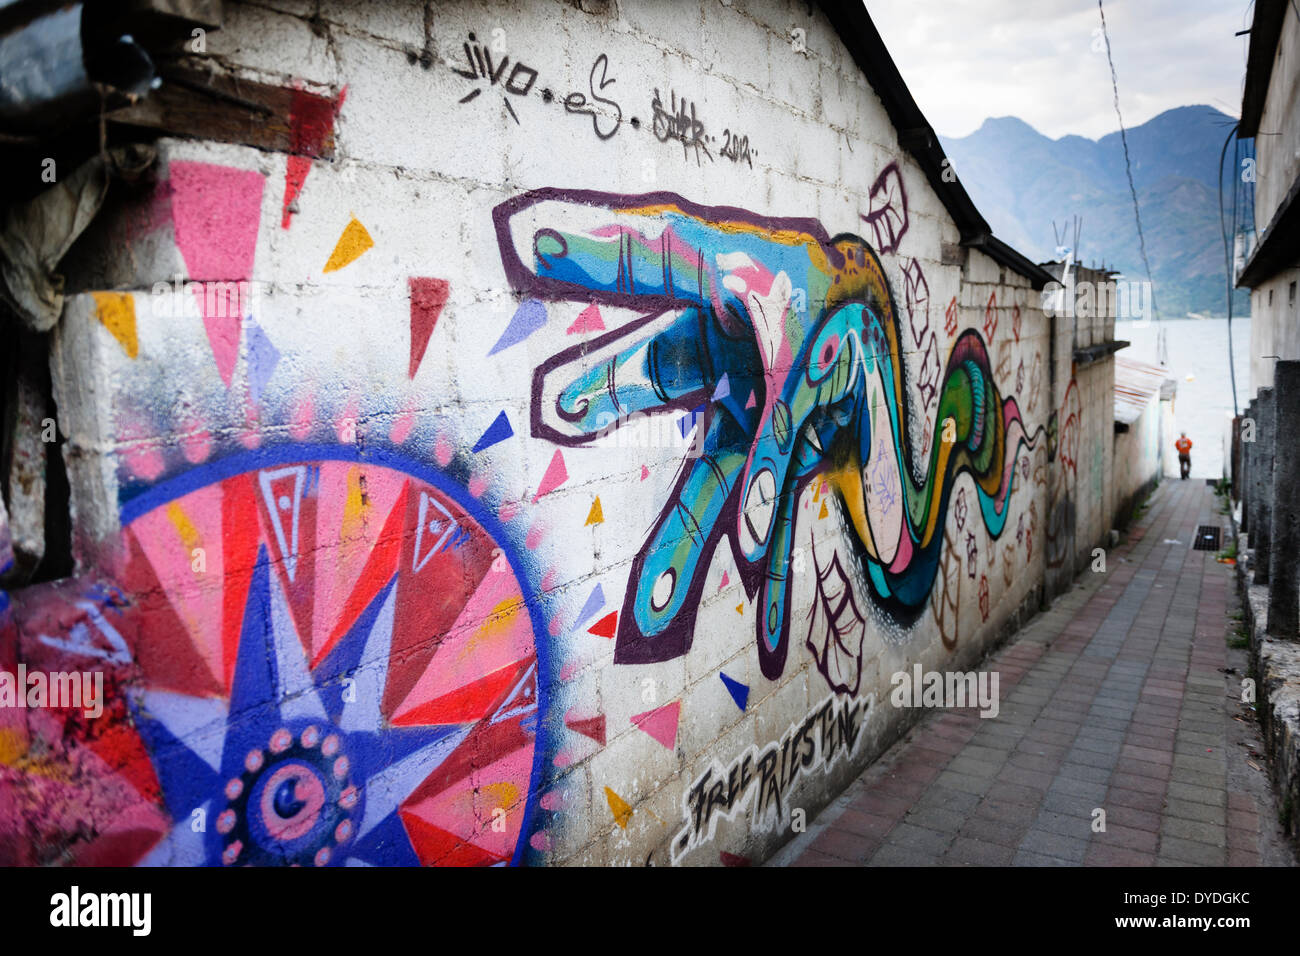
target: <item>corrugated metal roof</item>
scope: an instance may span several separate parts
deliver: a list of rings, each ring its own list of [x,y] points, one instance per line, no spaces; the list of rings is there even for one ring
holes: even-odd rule
[[[1138,419],[1151,401],[1160,394],[1162,385],[1168,377],[1168,369],[1116,355],[1115,362],[1114,412],[1115,421],[1130,425]]]

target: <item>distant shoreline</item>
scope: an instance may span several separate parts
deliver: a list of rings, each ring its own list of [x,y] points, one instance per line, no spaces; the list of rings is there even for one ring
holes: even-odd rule
[[[1177,317],[1163,317],[1157,321],[1163,322],[1202,321],[1226,321],[1229,317],[1225,315],[1188,315]],[[1116,318],[1116,323],[1130,323],[1138,321],[1144,321],[1153,322],[1158,320],[1152,319],[1145,320],[1123,319]],[[1250,314],[1232,316],[1232,320],[1250,320]]]

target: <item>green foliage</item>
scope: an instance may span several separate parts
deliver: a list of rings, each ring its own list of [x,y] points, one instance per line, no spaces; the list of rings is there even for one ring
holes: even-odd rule
[[[1244,627],[1239,624],[1231,630],[1227,639],[1227,647],[1234,649],[1249,649],[1250,645],[1250,638]]]

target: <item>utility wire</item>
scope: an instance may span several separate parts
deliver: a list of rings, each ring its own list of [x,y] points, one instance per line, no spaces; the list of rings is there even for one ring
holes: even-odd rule
[[[1102,0],[1098,0],[1098,4],[1109,67],[1111,75],[1115,110],[1119,123],[1127,176],[1133,204],[1141,254],[1151,291],[1152,308],[1156,316],[1161,364],[1167,364],[1163,332],[1159,325],[1160,317],[1155,295],[1155,287],[1146,250],[1136,189],[1133,174],[1125,129],[1120,108],[1117,79],[1106,24]]]
[[[1223,205],[1223,186],[1222,179],[1227,147],[1237,137],[1238,125],[1234,124],[1221,149],[1217,184],[1218,190],[1218,201],[1225,256],[1227,299],[1227,319],[1230,380],[1232,389],[1234,418],[1239,414],[1235,376],[1235,363],[1233,353],[1232,326],[1234,281],[1233,258],[1229,243],[1229,235]],[[1240,139],[1234,148],[1234,170],[1232,232],[1233,241],[1235,242],[1237,217],[1237,156]]]

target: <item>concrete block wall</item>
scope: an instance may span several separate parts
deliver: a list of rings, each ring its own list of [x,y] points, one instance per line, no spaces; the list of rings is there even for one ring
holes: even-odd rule
[[[202,61],[212,69],[331,98],[335,159],[314,161],[225,142],[162,138],[150,180],[115,195],[68,263],[72,295],[54,337],[51,365],[71,485],[78,577],[10,594],[3,666],[102,673],[110,707],[93,721],[68,710],[0,710],[0,771],[14,796],[0,807],[0,856],[22,862],[716,865],[764,860],[921,714],[889,703],[896,672],[972,669],[1073,547],[1051,542],[1053,521],[1088,509],[1087,451],[1112,407],[1101,383],[1069,379],[1069,331],[1053,336],[1030,283],[972,248],[964,265],[944,265],[941,249],[961,237],[856,65],[820,13],[787,2],[363,4],[231,1]],[[40,782],[49,765],[74,768],[57,794]]]
[[[1300,19],[1283,18],[1266,96],[1258,125],[1256,180],[1256,229],[1262,232],[1273,219],[1300,173],[1300,127],[1294,121],[1300,97]],[[1256,303],[1252,298],[1252,315]]]
[[[1251,291],[1250,389],[1252,395],[1261,388],[1272,387],[1274,380],[1274,363],[1278,360],[1296,360],[1300,355],[1300,267],[1281,270]]]
[[[1091,565],[1093,548],[1104,545],[1107,534],[1114,525],[1116,482],[1114,478],[1114,443],[1113,416],[1080,414],[1079,450],[1076,458],[1078,503],[1076,527],[1078,555],[1076,567],[1080,570]],[[1114,358],[1108,357],[1103,360],[1076,367],[1073,380],[1077,384],[1081,409],[1105,408],[1108,400],[1113,410],[1114,378]]]
[[[1114,500],[1117,521],[1122,522],[1160,478],[1160,447],[1162,407],[1169,403],[1161,403],[1158,394],[1152,396],[1138,418],[1130,424],[1128,430],[1114,434],[1112,447]]]

